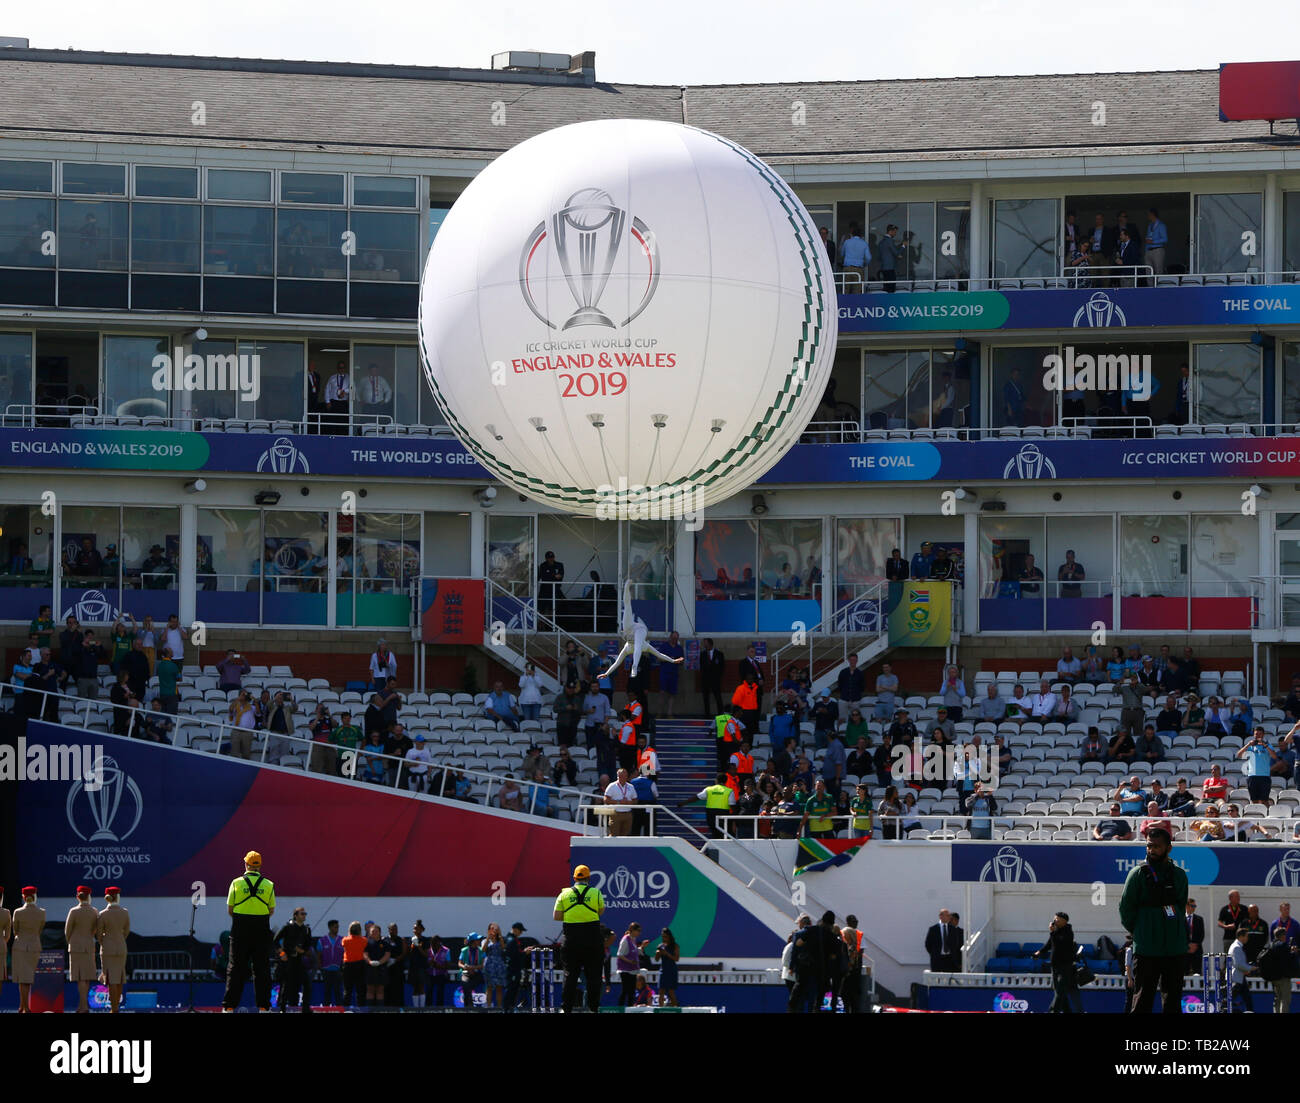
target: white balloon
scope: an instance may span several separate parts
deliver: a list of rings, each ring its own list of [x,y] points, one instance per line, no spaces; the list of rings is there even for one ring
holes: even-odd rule
[[[448,423],[478,460],[502,481],[536,500],[575,514],[612,518],[686,516],[741,491],[773,466],[802,433],[821,400],[834,361],[838,307],[828,258],[811,216],[783,180],[752,153],[716,134],[669,122],[606,119],[564,126],[531,138],[502,155],[473,180],[445,218],[430,250],[420,291],[420,338],[426,374]]]

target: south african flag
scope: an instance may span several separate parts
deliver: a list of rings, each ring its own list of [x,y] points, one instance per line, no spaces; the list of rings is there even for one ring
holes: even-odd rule
[[[808,873],[817,872],[848,863],[872,836],[869,834],[858,838],[840,839],[824,839],[800,838],[794,873],[796,877]]]

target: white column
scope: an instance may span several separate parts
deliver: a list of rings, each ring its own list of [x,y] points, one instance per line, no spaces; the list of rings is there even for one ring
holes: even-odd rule
[[[470,525],[470,536],[469,575],[474,578],[486,578],[487,511],[476,508],[469,513]]]
[[[337,519],[338,513],[336,509],[330,509],[328,516],[329,527],[327,544],[328,550],[327,595],[327,627],[332,628],[337,627],[336,606],[337,584],[336,570],[338,559]],[[355,587],[356,583],[355,578],[351,584]],[[354,563],[356,549],[354,543]]]
[[[685,640],[695,635],[695,541],[697,533],[686,526],[702,524],[702,518],[697,516],[694,521],[680,520],[674,522],[674,547],[673,564],[675,584],[673,588],[673,626]]]
[[[980,591],[978,525],[979,517],[978,506],[963,515],[964,525],[963,537],[965,544],[965,579],[963,593],[963,634],[975,634],[978,629],[978,603]]]
[[[190,503],[180,505],[179,561],[178,566],[178,608],[179,620],[182,625],[192,625],[196,615],[197,533],[197,505]]]
[[[1283,220],[1281,196],[1276,173],[1267,173],[1265,179],[1262,219],[1262,240],[1259,244],[1259,255],[1256,259],[1262,272],[1280,271],[1283,266]]]
[[[1275,510],[1260,510],[1257,514],[1259,553],[1258,562],[1258,575],[1266,580],[1259,594],[1260,628],[1276,628],[1281,626],[1280,618],[1274,617],[1280,603],[1277,594],[1277,586],[1273,576],[1278,573],[1276,562]]]

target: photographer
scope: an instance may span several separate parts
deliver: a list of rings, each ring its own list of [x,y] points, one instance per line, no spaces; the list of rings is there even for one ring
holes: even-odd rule
[[[215,667],[218,673],[218,688],[223,691],[240,690],[242,686],[242,676],[251,673],[251,667],[241,654],[232,649],[227,649],[225,659]]]
[[[285,924],[274,937],[273,946],[280,960],[280,976],[281,990],[278,1011],[284,1012],[287,1007],[300,1005],[303,1013],[311,1013],[311,984],[309,968],[312,943],[311,928],[305,924],[306,910],[298,907],[293,913],[291,921]]]
[[[1172,841],[1170,833],[1157,826],[1148,831],[1146,862],[1133,868],[1128,875],[1119,907],[1121,922],[1133,938],[1135,995],[1131,1012],[1142,1014],[1152,1013],[1157,986],[1161,992],[1163,1013],[1180,1014],[1188,941],[1188,929],[1185,921],[1188,886],[1187,874],[1170,860]]]
[[[292,734],[293,726],[291,718],[296,709],[293,697],[285,691],[277,691],[267,709],[265,721],[265,729],[268,733],[269,745],[266,756],[268,761],[278,761],[280,755],[292,753],[295,748],[289,738]],[[323,772],[332,772],[332,762],[331,769]],[[327,732],[324,741],[328,740]]]
[[[1034,952],[1033,958],[1049,955],[1054,996],[1050,1009],[1050,1013],[1084,1013],[1075,976],[1076,941],[1067,913],[1057,911],[1049,925],[1048,937],[1042,948]]]

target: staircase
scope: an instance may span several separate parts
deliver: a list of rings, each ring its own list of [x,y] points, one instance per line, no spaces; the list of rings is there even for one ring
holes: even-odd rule
[[[657,785],[660,803],[672,809],[684,801],[693,801],[700,790],[713,783],[717,773],[716,728],[712,721],[701,719],[656,718],[654,747],[659,757],[659,771]],[[670,815],[656,816],[656,834],[677,836],[692,845],[699,845],[699,841]],[[680,810],[677,814],[699,832],[707,836],[707,823],[702,802],[696,802]]]

